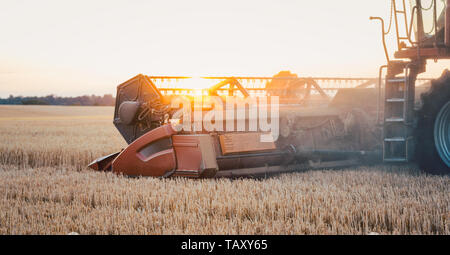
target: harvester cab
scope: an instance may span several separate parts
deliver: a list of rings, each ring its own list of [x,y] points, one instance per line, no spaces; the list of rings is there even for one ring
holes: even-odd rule
[[[420,1],[414,5],[413,1],[410,0],[413,5],[413,10],[421,10],[416,17],[417,21],[415,22],[414,29],[415,36],[420,47],[431,47],[435,46],[446,47],[450,47],[448,35],[446,40],[445,26],[446,12],[446,0],[428,1]]]

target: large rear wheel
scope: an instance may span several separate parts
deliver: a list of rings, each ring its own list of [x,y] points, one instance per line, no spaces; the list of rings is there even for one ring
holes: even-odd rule
[[[450,167],[450,138],[449,140],[450,134],[450,102],[447,102],[438,114],[435,123],[434,138],[437,151],[440,157],[447,167]]]
[[[450,72],[446,69],[441,77],[433,82],[429,91],[421,95],[422,103],[422,107],[418,112],[418,125],[416,131],[417,142],[416,145],[416,157],[420,167],[427,172],[435,174],[450,174]]]

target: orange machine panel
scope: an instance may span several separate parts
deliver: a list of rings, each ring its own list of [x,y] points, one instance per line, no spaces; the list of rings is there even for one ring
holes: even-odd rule
[[[172,137],[173,141],[173,146],[176,153],[177,167],[175,174],[177,176],[199,177],[203,175],[204,173],[208,175],[213,175],[217,172],[218,168],[216,160],[216,156],[214,148],[213,139],[210,135],[199,134],[197,135],[175,135]]]
[[[118,173],[122,173],[126,175],[139,176],[167,176],[173,173],[176,167],[176,162],[175,153],[172,146],[171,136],[177,133],[172,127],[171,125],[165,125],[152,130],[140,137],[129,145],[126,149],[122,151],[112,163],[112,171]]]
[[[276,149],[274,141],[261,141],[261,135],[266,135],[269,133],[253,132],[246,132],[244,133],[235,133],[223,134],[219,136],[222,153],[224,155],[235,153],[246,152],[267,151]]]

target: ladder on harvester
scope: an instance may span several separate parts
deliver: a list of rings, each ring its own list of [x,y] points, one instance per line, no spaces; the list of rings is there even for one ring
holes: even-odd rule
[[[384,104],[383,139],[383,162],[407,162],[412,159],[414,152],[414,126],[413,128],[414,116],[415,82],[418,74],[424,71],[424,63],[420,60],[408,62],[395,60],[396,61],[390,61],[385,42],[385,35],[389,34],[393,22],[394,22],[398,51],[406,47],[408,43],[411,43],[408,27],[408,21],[405,0],[391,0],[391,14],[388,31],[385,33],[383,25],[383,43],[388,65],[384,66],[380,68],[380,79],[381,77],[381,71],[383,67],[387,67],[387,73],[385,81]],[[405,24],[401,24],[403,19]],[[398,27],[402,25],[402,30]]]
[[[423,71],[423,65],[421,61],[415,62],[391,61],[388,66],[388,72],[386,78],[385,84],[383,138],[383,162],[406,162],[410,161],[413,155],[414,145],[413,133],[415,88],[415,83],[418,73]]]

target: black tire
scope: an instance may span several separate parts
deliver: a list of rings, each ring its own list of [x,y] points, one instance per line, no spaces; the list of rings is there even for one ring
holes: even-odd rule
[[[450,71],[445,70],[440,78],[432,81],[431,89],[421,95],[422,105],[421,109],[417,112],[418,118],[416,133],[416,159],[421,169],[429,173],[436,174],[450,174],[450,169],[448,163],[448,158],[444,160],[441,157],[438,151],[435,139],[435,123],[438,115],[443,107],[448,105],[450,98]]]

